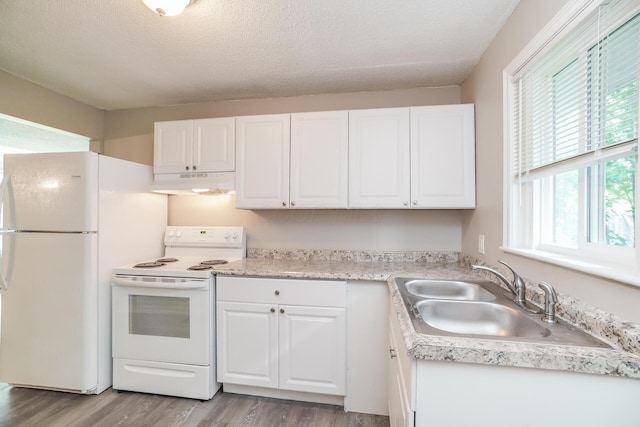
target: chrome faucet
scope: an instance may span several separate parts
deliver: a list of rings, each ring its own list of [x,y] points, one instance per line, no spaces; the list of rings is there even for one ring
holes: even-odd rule
[[[540,313],[539,309],[530,307],[527,303],[526,298],[526,286],[524,280],[515,271],[510,265],[503,261],[498,261],[510,270],[513,276],[513,281],[511,282],[499,272],[489,267],[478,265],[472,265],[472,269],[478,269],[487,271],[492,273],[502,281],[512,293],[514,295],[513,300],[516,304],[532,313]]]
[[[558,300],[555,290],[552,285],[548,283],[543,281],[537,285],[544,291],[545,295],[545,311],[542,320],[548,323],[556,323],[555,306]]]

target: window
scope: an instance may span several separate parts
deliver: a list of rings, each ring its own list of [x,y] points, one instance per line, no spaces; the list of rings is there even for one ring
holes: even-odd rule
[[[90,147],[90,139],[85,137],[6,115],[0,113],[0,180],[2,176],[4,154],[38,152],[57,152],[80,151],[89,151]]]
[[[618,279],[636,277],[640,258],[636,188],[638,181],[637,157],[639,109],[638,82],[640,71],[640,2],[633,0],[615,0],[607,2],[583,0],[570,2],[542,34],[552,34],[547,38],[540,36],[505,71],[505,88],[508,101],[504,116],[509,129],[504,142],[510,154],[507,169],[507,229],[505,235],[505,249]]]

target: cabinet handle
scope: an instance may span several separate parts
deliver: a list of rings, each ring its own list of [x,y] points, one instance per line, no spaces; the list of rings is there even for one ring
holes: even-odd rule
[[[275,312],[275,308],[271,308],[270,310],[272,314],[273,313]]]
[[[276,290],[275,293],[276,296],[280,295],[280,291],[278,290]]]
[[[397,357],[397,354],[395,349],[391,348],[389,350],[391,360],[392,359],[393,359]]]
[[[295,206],[295,202],[292,201],[291,204],[291,206]]]
[[[286,202],[282,202],[282,206],[285,207],[286,207]]]
[[[414,200],[413,203],[414,207],[415,206],[418,204],[417,200]]]
[[[404,206],[408,206],[408,202],[406,201],[404,202],[403,203]]]
[[[193,165],[192,169],[195,171],[197,169],[196,165]]]
[[[284,308],[280,308],[280,313],[285,313],[285,312]]]
[[[190,169],[190,167],[189,166],[185,166],[186,171],[189,171]]]

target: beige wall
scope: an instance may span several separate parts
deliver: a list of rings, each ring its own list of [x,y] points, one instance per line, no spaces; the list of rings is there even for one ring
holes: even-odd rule
[[[247,229],[249,247],[264,248],[407,250],[460,250],[461,238],[460,213],[455,211],[337,210],[291,210],[251,211],[235,209],[233,196],[169,196],[169,224],[174,225],[244,225]],[[460,102],[460,87],[420,88],[406,90],[337,94],[206,103],[159,108],[113,111],[105,113],[105,154],[151,164],[153,159],[153,125],[155,121],[262,114],[420,105],[453,104]]]
[[[101,141],[103,137],[103,111],[61,95],[4,72],[0,70],[0,113],[81,135],[86,136],[93,140]],[[97,144],[92,146],[97,151]]]
[[[147,164],[153,164],[153,124],[157,121],[175,120],[279,113],[371,108],[422,105],[452,104],[460,102],[460,89],[456,86],[437,88],[420,88],[404,90],[371,92],[362,92],[262,99],[215,102],[164,107],[109,111],[105,113],[104,140],[104,154]]]
[[[462,102],[473,102],[476,106],[477,188],[477,210],[463,214],[462,251],[494,265],[498,259],[506,260],[529,279],[538,281],[543,280],[554,284],[559,291],[567,293],[588,303],[633,321],[640,321],[638,306],[640,299],[640,289],[622,284],[601,279],[526,258],[507,254],[499,249],[503,240],[503,199],[501,190],[503,185],[503,130],[502,71],[526,45],[560,9],[567,2],[558,0],[522,0],[506,24],[501,30],[461,88]],[[486,255],[482,256],[477,252],[478,234],[486,234]]]
[[[459,251],[461,239],[460,211],[385,210],[238,210],[234,208],[235,200],[233,195],[221,196],[169,196],[169,223],[173,225],[196,225],[245,226],[248,234],[248,247],[257,248],[385,250],[409,251],[414,250],[436,250]]]

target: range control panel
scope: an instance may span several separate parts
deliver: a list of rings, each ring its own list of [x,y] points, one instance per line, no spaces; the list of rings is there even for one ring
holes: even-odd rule
[[[166,246],[171,246],[175,247],[184,246],[195,247],[193,246],[214,247],[242,247],[245,243],[246,237],[244,227],[208,227],[186,226],[170,226],[166,228],[164,240]]]

